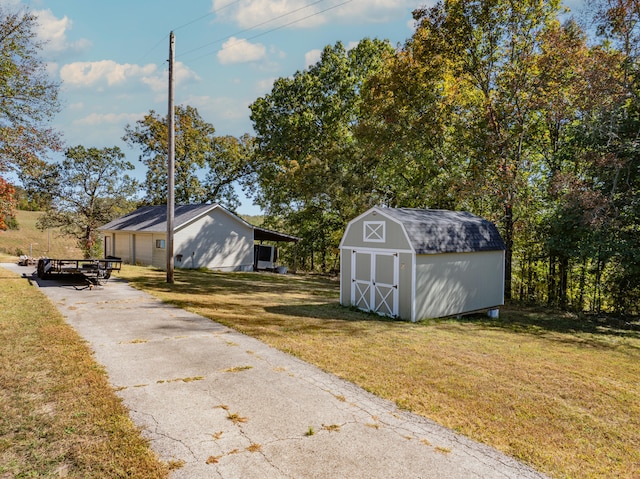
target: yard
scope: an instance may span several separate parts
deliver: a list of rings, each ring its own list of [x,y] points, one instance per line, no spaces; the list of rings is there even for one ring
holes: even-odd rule
[[[198,313],[257,338],[357,384],[412,411],[497,448],[554,477],[640,478],[640,327],[639,323],[516,307],[502,308],[499,320],[481,316],[411,323],[388,320],[338,306],[338,282],[319,277],[249,273],[217,273],[209,271],[176,271],[176,284],[167,285],[163,271],[125,265],[120,275],[134,285],[176,305]],[[137,470],[136,477],[163,477],[168,467],[154,461],[110,389],[101,368],[94,364],[81,340],[63,321],[53,307],[27,281],[2,275],[0,331],[1,394],[0,409],[0,475],[18,471],[45,471],[77,477],[100,477],[104,472],[113,477]]]
[[[130,419],[127,411],[109,384],[105,371],[96,363],[87,345],[65,321],[62,316],[40,291],[22,278],[0,267],[0,478],[53,477],[86,478],[122,478],[129,477],[155,479],[166,478],[172,465],[159,461]],[[0,261],[12,261],[16,259],[0,255]]]
[[[318,277],[248,273],[217,273],[209,271],[176,271],[176,283],[167,285],[164,272],[126,265],[120,276],[163,300],[218,321],[323,368],[397,404],[501,450],[555,477],[640,478],[640,324],[610,319],[578,316],[541,309],[503,308],[499,319],[477,316],[460,319],[426,321],[415,324],[387,320],[339,306],[337,282]]]

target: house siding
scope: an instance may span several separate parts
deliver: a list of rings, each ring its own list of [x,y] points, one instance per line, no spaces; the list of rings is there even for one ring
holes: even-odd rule
[[[113,238],[113,244],[112,248],[115,253],[114,256],[121,258],[123,262],[131,264],[132,260],[130,245],[130,235],[127,233],[114,233]]]
[[[152,254],[151,265],[160,269],[165,269],[167,264],[166,251],[166,234],[153,233],[152,238]],[[165,241],[165,248],[160,248],[156,247],[156,240]]]
[[[134,263],[139,264],[148,265],[152,263],[152,251],[153,253],[152,244],[152,234],[136,233],[138,234],[133,235],[134,249],[135,255],[133,261]]]
[[[251,271],[253,267],[253,231],[251,227],[242,223],[221,209],[216,209],[198,220],[186,225],[176,232],[174,236],[174,256],[182,255],[182,262],[175,262],[175,267],[196,268],[203,267],[223,271]]]

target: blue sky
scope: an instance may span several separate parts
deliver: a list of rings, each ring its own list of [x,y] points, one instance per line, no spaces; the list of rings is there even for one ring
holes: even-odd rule
[[[248,106],[256,99],[270,92],[274,79],[289,76],[315,62],[322,47],[342,41],[347,47],[366,37],[388,39],[394,45],[403,43],[412,33],[411,11],[420,6],[433,4],[434,0],[111,0],[1,0],[12,7],[26,6],[39,17],[39,36],[48,42],[43,54],[52,77],[61,83],[62,110],[55,118],[53,126],[63,133],[66,146],[104,147],[119,146],[130,161],[138,166],[136,176],[143,178],[144,170],[137,159],[138,152],[127,147],[121,140],[125,125],[133,124],[151,110],[167,115],[167,63],[170,31],[174,31],[176,39],[175,102],[196,107],[205,121],[213,124],[218,135],[253,133]],[[259,210],[245,199],[239,213],[258,214]]]

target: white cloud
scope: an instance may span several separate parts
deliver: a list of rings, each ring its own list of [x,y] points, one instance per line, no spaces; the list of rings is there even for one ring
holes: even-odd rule
[[[46,43],[46,49],[53,52],[60,52],[69,50],[78,51],[84,50],[90,46],[90,42],[85,39],[70,43],[67,39],[67,31],[72,28],[72,21],[65,16],[60,19],[54,16],[50,9],[35,11],[34,13],[38,18],[38,24],[36,31],[39,38]]]
[[[211,122],[216,126],[216,122],[222,120],[239,120],[247,117],[247,113],[248,103],[234,98],[227,97],[191,96],[185,100],[185,103],[196,107],[201,115],[206,121]]]
[[[262,95],[266,93],[271,91],[275,82],[277,78],[273,77],[257,81],[255,85],[255,91],[259,94],[257,95]]]
[[[218,60],[223,64],[240,63],[253,62],[266,58],[266,47],[261,44],[253,44],[244,39],[239,39],[232,37],[222,45],[222,49],[217,53]]]
[[[129,64],[119,64],[111,60],[103,60],[94,62],[77,62],[68,64],[63,66],[60,71],[60,76],[66,86],[83,87],[106,86],[119,85],[131,80],[142,79],[146,78],[156,72],[156,66],[152,64],[141,66]]]
[[[174,66],[174,78],[176,85],[181,85],[187,83],[191,81],[200,81],[201,79],[194,71],[187,67],[184,63],[180,62],[176,62]]]
[[[94,62],[77,62],[64,65],[60,70],[60,75],[65,87],[80,88],[95,88],[99,91],[118,86],[129,87],[142,84],[154,91],[164,93],[167,89],[167,71],[158,71],[157,65],[151,64],[144,65],[120,64],[110,60],[103,60]],[[174,78],[177,86],[192,81],[199,81],[200,77],[193,71],[180,62],[177,62],[174,67]]]
[[[166,93],[168,89],[168,72],[157,73],[154,71],[149,75],[144,75],[140,77],[140,81],[149,87],[153,92],[160,93]],[[175,85],[178,86],[193,81],[200,81],[201,79],[195,72],[187,67],[181,62],[176,62],[174,66],[174,77]]]
[[[353,23],[381,23],[387,21],[391,16],[400,13],[404,14],[408,11],[426,4],[430,5],[434,4],[436,0],[330,0],[319,3],[306,0],[242,0],[237,3],[230,4],[228,0],[212,0],[213,10],[217,10],[219,18],[234,20],[241,28],[252,28],[258,26],[264,30],[286,26],[294,28],[312,28],[335,20]]]
[[[126,123],[132,123],[144,117],[144,114],[119,113],[120,114],[112,113],[105,114],[93,113],[83,118],[73,121],[74,125],[91,126],[110,124],[120,125]]]
[[[317,63],[321,58],[322,50],[320,49],[315,49],[310,51],[305,54],[305,68],[307,68]]]

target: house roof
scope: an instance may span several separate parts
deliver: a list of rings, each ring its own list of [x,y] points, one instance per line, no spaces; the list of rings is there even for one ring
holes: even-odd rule
[[[301,240],[301,238],[294,236],[281,233],[270,230],[263,228],[254,226],[254,240],[259,241],[265,241],[288,242],[297,242]]]
[[[394,208],[375,208],[382,214],[402,224],[407,234],[409,240],[416,254],[456,253],[499,250],[505,250],[505,245],[496,227],[493,223],[467,212],[429,209]]]
[[[128,231],[141,232],[166,232],[167,210],[166,205],[142,207],[130,213],[108,223],[98,229],[102,230]],[[177,229],[184,225],[216,208],[223,208],[218,205],[200,205],[179,205],[175,206],[174,215],[174,229]]]
[[[167,209],[166,205],[142,207],[102,226],[98,229],[105,231],[124,231],[135,232],[166,233],[166,225]],[[174,212],[174,231],[217,208],[221,209],[241,222],[254,230],[254,240],[264,240],[286,242],[296,242],[301,238],[253,226],[224,208],[217,204],[199,204],[195,205],[176,205]]]

